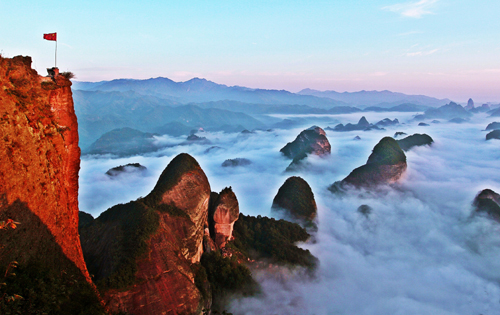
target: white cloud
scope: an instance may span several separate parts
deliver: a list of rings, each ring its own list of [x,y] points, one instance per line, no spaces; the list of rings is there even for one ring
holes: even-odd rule
[[[283,174],[290,161],[283,158],[278,150],[304,129],[263,131],[246,136],[220,133],[203,133],[212,144],[174,147],[148,156],[112,160],[83,158],[80,176],[80,208],[96,216],[107,207],[143,196],[153,188],[161,172],[177,153],[186,152],[195,157],[207,175],[213,191],[219,191],[226,186],[232,186],[238,198],[241,213],[255,215],[269,215],[273,198],[288,176],[300,175],[311,185],[318,207],[319,227],[316,243],[302,245],[320,259],[317,278],[311,281],[294,274],[286,275],[278,280],[255,273],[265,292],[262,296],[237,300],[227,309],[235,314],[339,314],[343,315],[418,314],[496,314],[500,292],[500,224],[485,217],[471,217],[471,203],[476,193],[485,187],[500,192],[499,154],[497,142],[485,141],[484,127],[494,120],[485,114],[474,115],[468,123],[451,125],[445,122],[422,128],[407,121],[415,113],[376,113],[371,112],[331,116],[325,119],[310,115],[303,128],[314,124],[324,127],[338,123],[356,123],[363,114],[371,123],[387,117],[407,123],[384,131],[335,133],[327,132],[333,153],[327,158],[309,157],[310,168],[298,174]],[[354,190],[342,199],[332,195],[325,187],[345,177],[355,168],[365,163],[375,144],[384,136],[392,136],[396,130],[409,134],[426,132],[435,140],[434,146],[416,148],[407,153],[408,171],[398,189],[387,188],[382,194],[362,194]],[[111,180],[104,173],[108,168],[136,161],[149,168],[144,175],[128,174],[117,180]],[[246,157],[253,162],[249,167],[224,168],[220,165],[226,158]],[[355,210],[363,203],[374,209],[367,219]],[[212,145],[223,148],[204,153]],[[353,142],[354,135],[358,135],[363,139]],[[282,115],[278,118],[299,118]]]
[[[401,3],[384,7],[381,9],[401,14],[402,16],[414,18],[420,18],[424,15],[431,14],[436,14],[432,11],[431,11],[435,4],[439,0],[419,0],[421,1],[413,2]]]

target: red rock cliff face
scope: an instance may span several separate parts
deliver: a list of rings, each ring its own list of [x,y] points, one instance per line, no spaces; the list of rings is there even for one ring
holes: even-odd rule
[[[36,258],[37,254],[51,256],[41,248],[38,232],[41,226],[49,231],[62,252],[81,272],[90,281],[82,253],[78,231],[78,175],[80,160],[80,150],[78,146],[77,118],[74,111],[70,81],[63,76],[58,76],[53,79],[39,76],[31,67],[31,58],[18,56],[11,59],[0,58],[0,192],[1,200],[0,216],[8,217],[21,222],[21,226],[8,243],[17,242],[18,246],[13,247],[5,246],[0,253],[1,259],[15,259],[23,261]],[[21,213],[20,208],[28,210]],[[21,244],[28,247],[20,248]],[[52,263],[57,265],[57,259]]]
[[[239,216],[239,205],[236,196],[231,188],[225,188],[220,194],[212,193],[212,199],[209,211],[211,224],[212,236],[218,248],[223,248],[232,237],[233,227]]]
[[[89,225],[81,229],[82,245],[89,268],[96,277],[97,284],[107,281],[112,285],[103,289],[104,300],[112,312],[124,312],[136,315],[171,314],[200,314],[203,308],[210,308],[211,298],[203,296],[194,282],[203,250],[203,241],[206,236],[205,231],[208,227],[208,209],[210,194],[210,187],[207,177],[195,159],[187,154],[180,154],[171,161],[161,175],[155,187],[149,195],[125,205],[118,205],[105,211]],[[154,225],[154,229],[145,241],[145,253],[135,257],[128,256],[130,245],[127,241],[131,235],[145,230]],[[131,281],[120,287],[112,284],[110,279],[122,278],[120,262],[117,257],[134,258],[135,268]],[[147,223],[137,223],[147,214],[151,218]],[[134,212],[134,216],[126,214]],[[140,247],[141,243],[134,245]]]

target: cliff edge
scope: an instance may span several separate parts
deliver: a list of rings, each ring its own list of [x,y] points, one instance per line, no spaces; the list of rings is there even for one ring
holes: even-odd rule
[[[34,271],[71,275],[87,283],[91,282],[83,257],[78,231],[78,175],[80,164],[80,150],[78,146],[78,130],[77,119],[74,111],[70,80],[65,76],[57,73],[51,77],[40,77],[35,70],[31,69],[31,58],[18,56],[11,59],[0,58],[0,220],[11,219],[21,223],[18,229],[0,232],[0,268],[5,268],[12,260],[19,263],[19,274],[11,286],[28,281],[36,281]],[[26,284],[18,290],[25,291],[31,284]],[[25,292],[25,300],[30,299],[29,293]],[[21,309],[25,312],[35,311],[32,309]]]

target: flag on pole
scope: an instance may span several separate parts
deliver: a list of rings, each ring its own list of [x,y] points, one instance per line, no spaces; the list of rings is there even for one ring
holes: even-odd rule
[[[53,41],[57,41],[57,33],[47,33],[49,34],[44,34],[43,37],[45,40]]]

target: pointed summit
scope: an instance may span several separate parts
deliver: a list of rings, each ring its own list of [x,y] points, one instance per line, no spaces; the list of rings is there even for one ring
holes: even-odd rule
[[[370,125],[370,124],[365,117],[366,116],[362,116],[359,121],[358,124],[358,126],[363,127],[369,127]]]
[[[474,102],[470,97],[467,104],[468,105],[464,108],[467,110],[470,110],[475,108],[474,103]]]

